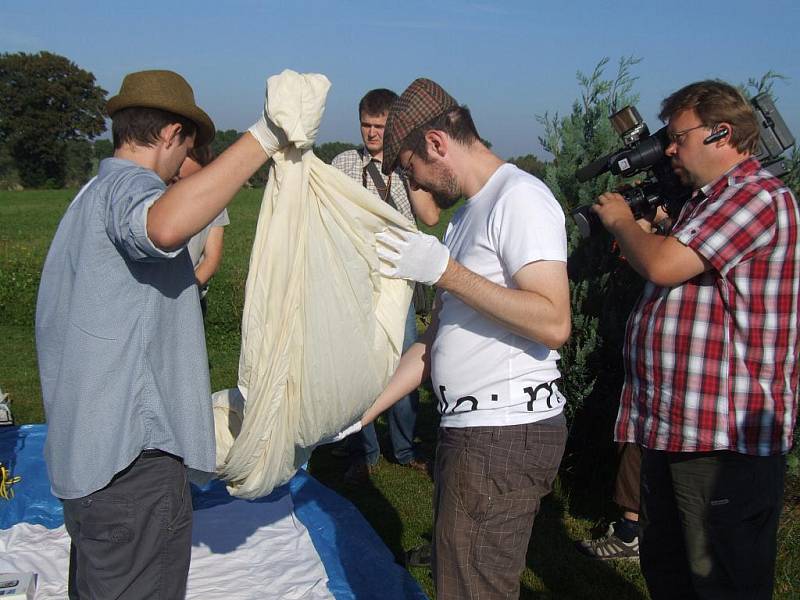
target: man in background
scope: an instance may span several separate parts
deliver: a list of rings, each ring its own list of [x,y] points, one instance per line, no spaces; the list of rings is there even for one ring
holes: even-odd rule
[[[361,184],[399,212],[414,224],[416,216],[425,224],[431,226],[439,222],[440,209],[433,201],[430,194],[420,189],[412,190],[405,175],[396,169],[385,174],[381,171],[383,158],[385,124],[390,109],[398,95],[389,89],[375,89],[366,93],[359,103],[358,110],[363,147],[342,152],[334,158],[331,164]],[[394,456],[398,464],[425,471],[428,467],[425,459],[417,455],[413,442],[419,402],[418,390],[414,390],[389,409],[387,416],[388,425]],[[370,424],[333,450],[334,455],[344,455],[351,457],[351,464],[345,474],[345,481],[352,484],[366,483],[373,469],[377,466],[380,456],[380,448],[374,425]],[[415,309],[412,303],[408,310],[404,337],[403,352],[417,339]]]

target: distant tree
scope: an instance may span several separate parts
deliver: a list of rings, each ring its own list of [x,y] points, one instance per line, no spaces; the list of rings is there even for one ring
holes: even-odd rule
[[[220,154],[237,140],[243,134],[233,129],[228,129],[226,130],[218,130],[211,144],[211,148],[216,156]]]
[[[87,140],[82,139],[78,140],[69,140],[65,142],[65,166],[64,185],[71,187],[77,187],[81,186],[89,179],[92,168],[94,153],[94,149],[92,144]]]
[[[105,131],[105,90],[95,84],[95,77],[66,58],[49,52],[40,52],[36,54],[18,53],[0,54],[0,144],[6,145],[19,173],[23,185],[30,187],[61,187],[65,183],[67,171],[67,142],[71,140],[88,140]]]
[[[545,174],[546,164],[533,154],[527,154],[527,155],[509,158],[508,161],[523,170],[541,179],[543,178]]]
[[[358,148],[358,145],[347,142],[333,141],[335,142],[328,142],[318,145],[313,145],[313,151],[320,159],[329,164],[330,164],[334,157],[347,150]]]
[[[94,158],[99,161],[112,156],[114,152],[113,143],[110,139],[99,139],[94,141],[93,148],[94,154]]]
[[[12,158],[6,145],[0,143],[0,189],[15,189],[19,184],[19,178],[13,158]]]

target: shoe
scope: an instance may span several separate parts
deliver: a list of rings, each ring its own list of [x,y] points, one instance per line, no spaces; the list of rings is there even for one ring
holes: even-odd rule
[[[416,457],[406,463],[400,463],[400,466],[409,468],[422,473],[430,477],[432,476],[432,465],[431,461],[425,458]]]
[[[363,462],[354,462],[345,472],[343,478],[344,483],[348,485],[362,485],[370,482],[370,476],[378,470],[378,465],[369,465]]]
[[[405,566],[410,567],[431,567],[431,543],[425,543],[425,544],[409,550],[405,553]]]
[[[616,535],[614,527],[615,523],[611,523],[605,535],[595,540],[583,540],[576,542],[577,549],[585,555],[592,558],[600,560],[623,559],[639,559],[639,541],[637,536],[630,542],[625,542]]]

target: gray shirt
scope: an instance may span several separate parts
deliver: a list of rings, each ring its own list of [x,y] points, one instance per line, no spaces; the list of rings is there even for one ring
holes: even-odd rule
[[[110,158],[101,162],[98,174],[71,203],[59,225],[45,261],[36,308],[36,341],[45,412],[48,423],[45,455],[53,494],[61,498],[81,498],[107,485],[115,474],[126,468],[144,448],[157,448],[181,457],[189,468],[212,473],[215,465],[215,451],[209,377],[203,325],[194,274],[188,251],[164,252],[155,247],[146,234],[147,210],[166,188],[155,172],[121,159]]]
[[[193,236],[187,243],[187,249],[190,255],[193,266],[196,269],[203,257],[206,243],[210,232],[213,227],[223,227],[230,224],[230,220],[226,209],[222,209],[224,210],[208,225],[202,230]]]

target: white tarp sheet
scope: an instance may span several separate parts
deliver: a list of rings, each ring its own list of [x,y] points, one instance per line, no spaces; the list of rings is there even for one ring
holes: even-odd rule
[[[202,600],[222,599],[239,600],[329,600],[335,598],[328,589],[326,572],[304,525],[294,515],[291,495],[286,495],[273,502],[263,503],[233,502],[194,512],[192,556],[186,598]],[[69,557],[69,538],[63,525],[52,530],[37,524],[19,523],[8,529],[0,530],[0,573],[15,572],[34,572],[40,575],[36,600],[62,599],[67,597],[67,577]]]

